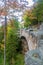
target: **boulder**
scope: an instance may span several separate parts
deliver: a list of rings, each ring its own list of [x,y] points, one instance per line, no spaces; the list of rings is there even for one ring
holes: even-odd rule
[[[25,54],[25,65],[43,65],[43,56],[42,52],[38,49],[33,50],[29,51]]]

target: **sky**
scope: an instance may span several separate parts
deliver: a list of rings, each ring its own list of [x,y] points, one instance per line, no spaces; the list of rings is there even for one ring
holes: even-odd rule
[[[29,6],[32,6],[34,2],[32,1],[34,0],[27,0],[29,4]]]
[[[29,6],[32,6],[33,5],[33,0],[26,0],[26,1],[28,1],[29,4]],[[3,6],[5,4],[2,2],[2,0],[0,0],[0,6]],[[20,0],[18,0],[20,2]],[[22,0],[23,1],[23,0]],[[25,0],[24,0],[25,1]]]
[[[31,7],[34,3],[33,0],[26,0],[28,2],[28,4],[25,3],[25,0],[24,0],[24,2],[21,2],[21,4],[25,3],[27,7]],[[19,13],[18,12],[13,13],[15,14],[15,16],[18,16],[18,18],[20,22],[22,20],[22,16],[21,16],[22,15],[22,12]],[[0,6],[4,6],[4,2],[2,2],[2,0],[0,0]],[[0,20],[2,20],[0,21],[0,26],[1,26],[1,21],[4,21],[0,18]],[[18,0],[20,2],[20,0]],[[8,16],[11,17],[11,16]],[[23,1],[23,0],[22,1]]]

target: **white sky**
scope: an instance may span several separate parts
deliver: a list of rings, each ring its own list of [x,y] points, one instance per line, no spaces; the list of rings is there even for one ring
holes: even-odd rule
[[[4,3],[0,1],[0,6],[3,6],[4,4]]]
[[[29,6],[33,5],[33,0],[25,0],[29,2]],[[2,3],[3,6],[4,4],[4,3],[0,1],[0,7]],[[20,0],[18,0],[18,1],[19,1]]]
[[[29,7],[33,5],[34,1],[33,3],[33,0],[25,0],[28,1],[29,4],[26,6],[30,6]],[[18,15],[20,15],[21,14],[22,14],[22,12],[20,13],[16,12],[15,14],[16,16],[17,14],[19,18],[19,21],[21,21],[22,17]],[[4,3],[0,1],[0,6],[3,6],[4,4]],[[0,24],[1,26],[1,21]],[[20,0],[18,0],[18,1],[19,1]]]
[[[32,6],[34,2],[32,1],[34,0],[26,0],[29,2],[29,6]]]

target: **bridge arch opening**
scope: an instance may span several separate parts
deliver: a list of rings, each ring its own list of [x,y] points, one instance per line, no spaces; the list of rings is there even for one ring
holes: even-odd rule
[[[24,39],[26,42],[26,38],[23,36],[21,36],[21,39]]]
[[[29,49],[27,41],[25,37],[23,36],[21,36],[20,41],[20,42],[22,49],[22,53],[25,54]]]

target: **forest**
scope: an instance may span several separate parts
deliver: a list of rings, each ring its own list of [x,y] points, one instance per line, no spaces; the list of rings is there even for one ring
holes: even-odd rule
[[[13,3],[12,1],[9,0],[8,1],[6,0],[6,6],[0,6],[0,21],[1,23],[0,22],[1,26],[0,26],[0,65],[3,65],[4,64],[4,48],[6,53],[5,55],[6,56],[6,65],[24,65],[25,63],[24,63],[24,54],[22,53],[22,47],[20,43],[20,38],[19,38],[19,35],[17,34],[20,29],[22,29],[22,28],[28,28],[32,26],[38,28],[42,22],[43,23],[43,0],[34,0],[34,4],[30,8],[27,8],[26,4],[23,4],[21,5],[21,3],[19,4],[18,1],[14,1]],[[22,15],[21,16],[22,16],[22,19],[20,23],[19,19],[18,18],[19,16],[18,17],[16,15],[14,15],[15,12],[18,12],[19,13],[22,12]],[[5,18],[6,17],[6,20],[4,19],[5,21],[4,22],[1,22],[3,20],[3,17]],[[12,9],[12,12],[10,12],[10,9]],[[20,24],[23,21],[23,24]],[[5,37],[7,38],[5,39]],[[6,45],[6,48],[5,48]],[[12,16],[10,17],[10,16]],[[6,23],[5,22],[6,21]],[[7,40],[5,41],[5,40]],[[27,8],[27,9],[26,8]],[[5,43],[5,44],[4,44]]]

